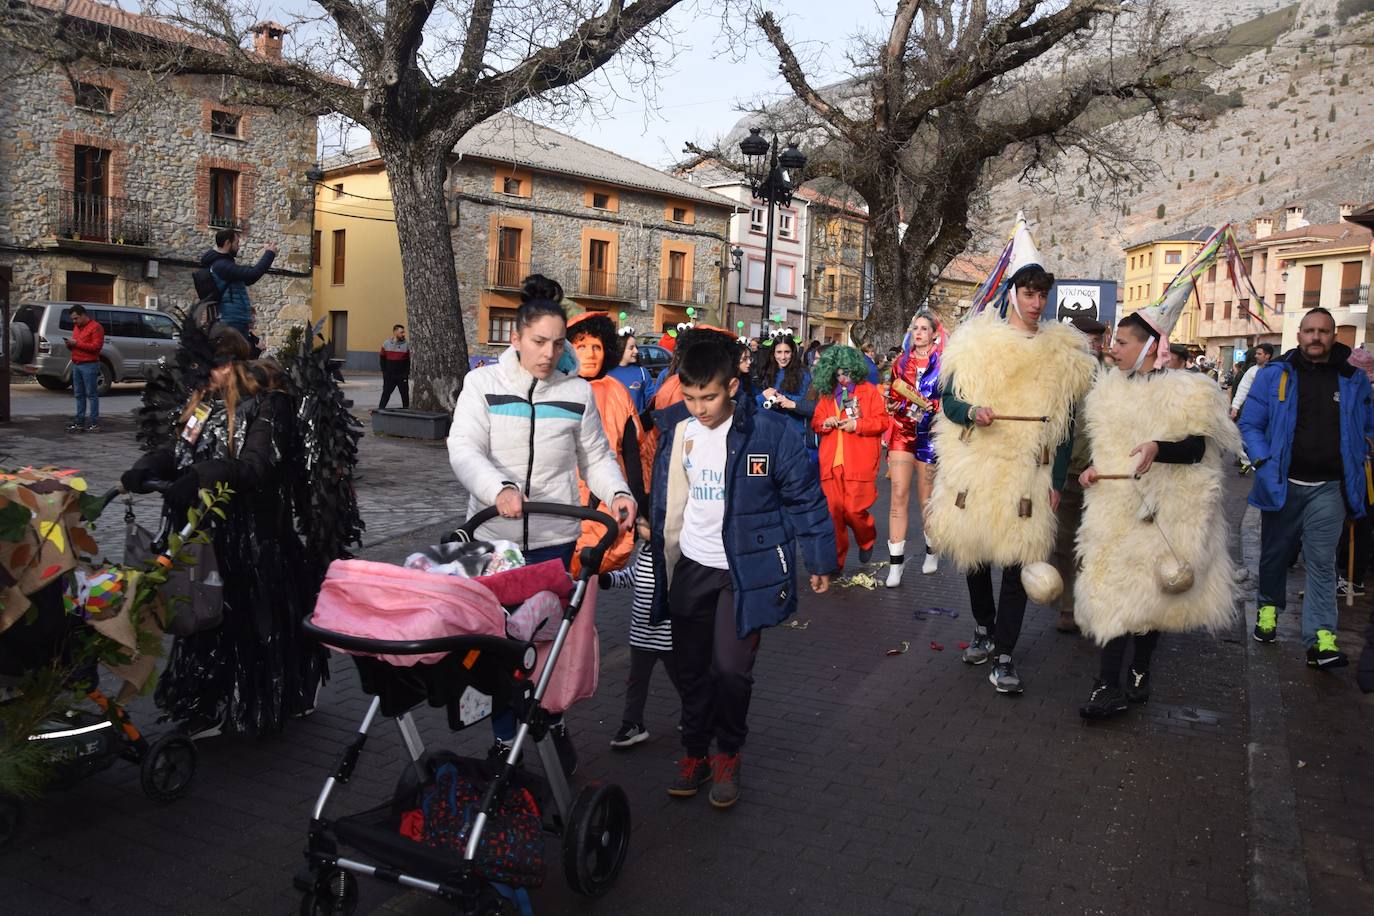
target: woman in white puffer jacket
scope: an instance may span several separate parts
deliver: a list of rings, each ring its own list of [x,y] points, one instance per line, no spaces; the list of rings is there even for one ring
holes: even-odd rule
[[[529,564],[558,559],[569,567],[581,526],[579,520],[541,517],[532,525],[523,515],[524,501],[557,503],[570,506],[579,504],[578,472],[626,530],[634,523],[637,507],[605,435],[590,384],[578,375],[575,357],[565,362],[566,314],[559,304],[563,291],[556,282],[536,274],[527,278],[509,349],[494,364],[470,371],[455,408],[448,444],[451,467],[469,495],[468,516],[495,504],[501,517],[479,528],[476,535],[484,540],[503,539],[518,542]],[[567,776],[576,771],[576,754],[561,715],[549,728]],[[515,732],[515,719],[507,710],[492,717],[496,742],[491,757],[503,757]]]
[[[589,383],[577,375],[575,362],[570,371],[559,367],[565,348],[566,316],[551,294],[562,293],[555,283],[537,275],[527,280],[528,299],[518,310],[510,347],[495,364],[470,371],[456,406],[447,443],[451,465],[459,481],[469,493],[468,515],[496,504],[503,517],[479,528],[479,538],[514,540],[525,551],[561,557],[565,547],[569,559],[581,526],[577,520],[538,518],[533,526],[521,517],[524,500],[573,505],[580,503],[577,477],[579,470],[593,492],[618,514],[626,531],[635,517],[635,503],[607,440]]]

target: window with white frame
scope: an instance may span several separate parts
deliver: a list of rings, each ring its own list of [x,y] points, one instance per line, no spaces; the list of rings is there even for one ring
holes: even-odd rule
[[[788,263],[778,263],[776,274],[776,280],[777,294],[785,296],[795,296],[796,266]]]
[[[764,282],[764,262],[760,259],[752,258],[748,260],[746,275],[746,285],[749,290],[762,290]]]
[[[794,214],[780,210],[777,217],[778,233],[778,238],[786,240],[796,240],[795,219]]]
[[[750,230],[754,232],[764,233],[766,225],[766,215],[763,207],[752,207],[750,213]]]

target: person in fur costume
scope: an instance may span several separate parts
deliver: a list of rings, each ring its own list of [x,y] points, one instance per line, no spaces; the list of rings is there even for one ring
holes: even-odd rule
[[[1040,323],[1054,277],[1042,268],[1027,235],[1021,266],[1013,272],[1005,293],[1004,316],[990,308],[969,319],[951,335],[943,355],[943,420],[935,425],[935,451],[941,460],[926,515],[928,541],[966,574],[976,628],[962,660],[975,666],[994,659],[989,679],[999,693],[1020,693],[1023,687],[1012,660],[1028,597],[1022,569],[1034,564],[1026,581],[1033,586],[1058,575],[1046,561],[1055,547],[1057,498],[1065,483],[1072,440],[1073,408],[1089,389],[1096,367],[1082,335],[1068,324]],[[991,567],[1002,567],[1000,600],[994,601]],[[1052,600],[1055,589],[1037,590],[1037,601]]]
[[[568,321],[568,342],[577,355],[580,376],[590,383],[606,436],[637,505],[646,512],[645,482],[652,467],[652,453],[648,455],[647,467],[639,445],[645,436],[633,400],[625,385],[609,374],[610,369],[619,364],[621,343],[614,323],[606,313],[589,312]],[[607,572],[625,567],[634,546],[634,531],[632,526],[605,555],[600,572]],[[601,526],[585,521],[574,552],[571,571],[574,576],[578,574],[582,549],[596,544],[605,533]],[[600,505],[591,494],[583,480],[579,479],[581,503],[596,508]]]
[[[1150,692],[1150,661],[1161,631],[1221,630],[1234,624],[1234,572],[1223,517],[1223,453],[1240,450],[1239,434],[1230,419],[1225,393],[1204,374],[1164,369],[1158,353],[1172,323],[1154,308],[1128,315],[1118,326],[1113,348],[1118,368],[1105,372],[1085,400],[1083,415],[1093,462],[1081,475],[1085,505],[1076,543],[1081,568],[1075,588],[1075,620],[1086,635],[1102,646],[1099,675],[1080,714],[1091,720],[1125,713],[1130,703],[1146,703]],[[1127,649],[1134,649],[1124,689],[1121,682]]]
[[[845,346],[832,346],[823,350],[814,367],[813,382],[819,394],[812,418],[812,429],[818,435],[821,486],[826,498],[835,530],[837,549],[837,569],[843,570],[848,550],[848,529],[852,528],[859,547],[860,564],[866,564],[870,560],[877,537],[876,525],[869,511],[877,497],[876,483],[879,466],[882,436],[889,424],[882,397],[876,386],[868,382],[868,366],[860,350]]]

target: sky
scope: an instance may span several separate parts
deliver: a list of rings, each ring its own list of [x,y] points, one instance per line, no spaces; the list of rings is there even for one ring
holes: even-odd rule
[[[722,37],[719,18],[704,14],[696,4],[685,4],[670,14],[670,23],[682,30],[675,41],[681,48],[668,73],[660,76],[656,99],[647,100],[641,96],[612,100],[609,114],[589,112],[575,124],[555,126],[586,141],[660,168],[681,160],[684,142],[708,143],[731,128],[743,115],[736,107],[758,99],[775,100],[791,93],[778,71],[776,58],[762,33],[751,28],[745,43],[749,46],[741,57]],[[861,28],[872,30],[883,23],[870,0],[787,0],[772,5],[783,18],[783,27],[817,86],[844,76],[846,39]]]
[[[572,121],[558,121],[549,125],[617,153],[661,168],[682,160],[685,141],[708,142],[727,132],[742,115],[736,106],[760,99],[775,100],[789,94],[770,46],[758,28],[751,26],[735,50],[722,35],[721,8],[728,4],[736,9],[728,24],[735,30],[745,27],[744,0],[688,0],[672,10],[667,19],[678,54],[659,73],[656,92],[649,96],[630,84],[613,63],[591,79],[614,88],[614,93],[601,93],[605,102]],[[846,40],[861,28],[871,30],[881,26],[884,18],[875,4],[890,0],[767,0],[816,85],[823,85],[844,75]],[[267,0],[257,3],[257,17],[291,22],[297,15],[318,16],[321,8],[311,0]],[[329,156],[366,142],[366,132],[356,131],[343,138],[336,131],[322,130],[322,154]],[[136,11],[141,0],[106,0]],[[520,112],[544,121],[536,112]]]

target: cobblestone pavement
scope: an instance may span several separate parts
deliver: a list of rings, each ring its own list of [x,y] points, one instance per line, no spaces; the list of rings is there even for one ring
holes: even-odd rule
[[[841,589],[801,601],[804,628],[769,631],[759,657],[741,804],[718,813],[704,799],[672,800],[663,792],[676,756],[677,701],[662,673],[655,680],[648,711],[650,742],[615,753],[605,743],[619,723],[627,666],[628,592],[604,594],[597,610],[603,655],[600,692],[567,715],[581,754],[580,778],[617,782],[630,796],[635,828],[629,860],[617,886],[602,901],[581,901],[567,889],[552,842],[549,878],[533,898],[542,913],[1080,913],[1374,912],[1374,773],[1370,766],[1374,708],[1361,698],[1350,674],[1311,674],[1302,663],[1295,620],[1285,619],[1278,648],[1254,647],[1243,621],[1222,637],[1165,636],[1157,656],[1155,698],[1118,721],[1087,725],[1075,714],[1097,666],[1094,646],[1054,631],[1052,612],[1032,606],[1017,655],[1028,692],[1015,699],[994,694],[984,668],[969,669],[957,657],[972,627],[963,580],[948,569],[926,578],[913,573],[900,590]],[[194,914],[295,912],[291,876],[298,866],[310,805],[367,702],[350,663],[337,658],[318,713],[273,739],[202,741],[200,772],[188,797],[164,807],[142,797],[135,768],[125,764],[29,805],[26,832],[0,860],[0,913],[168,912]],[[432,542],[459,518],[460,499],[438,445],[366,438],[359,492],[369,526],[366,558],[397,562],[416,544]],[[0,454],[83,466],[98,480],[127,466],[133,423],[113,418],[97,446],[22,417],[0,440]],[[386,799],[404,757],[394,727],[380,723],[334,812],[358,810]],[[364,881],[361,912],[428,914],[449,911],[428,897]],[[434,710],[417,715],[429,745],[481,754],[491,739],[485,727],[449,735]],[[1290,865],[1302,896],[1269,894],[1263,876],[1283,873]],[[1355,648],[1364,603],[1343,619],[1344,645]],[[1242,527],[1245,480],[1230,484],[1234,526]],[[934,605],[959,613],[916,620],[914,612]],[[153,723],[151,704],[136,702],[138,721]],[[886,656],[905,639],[909,653]]]

